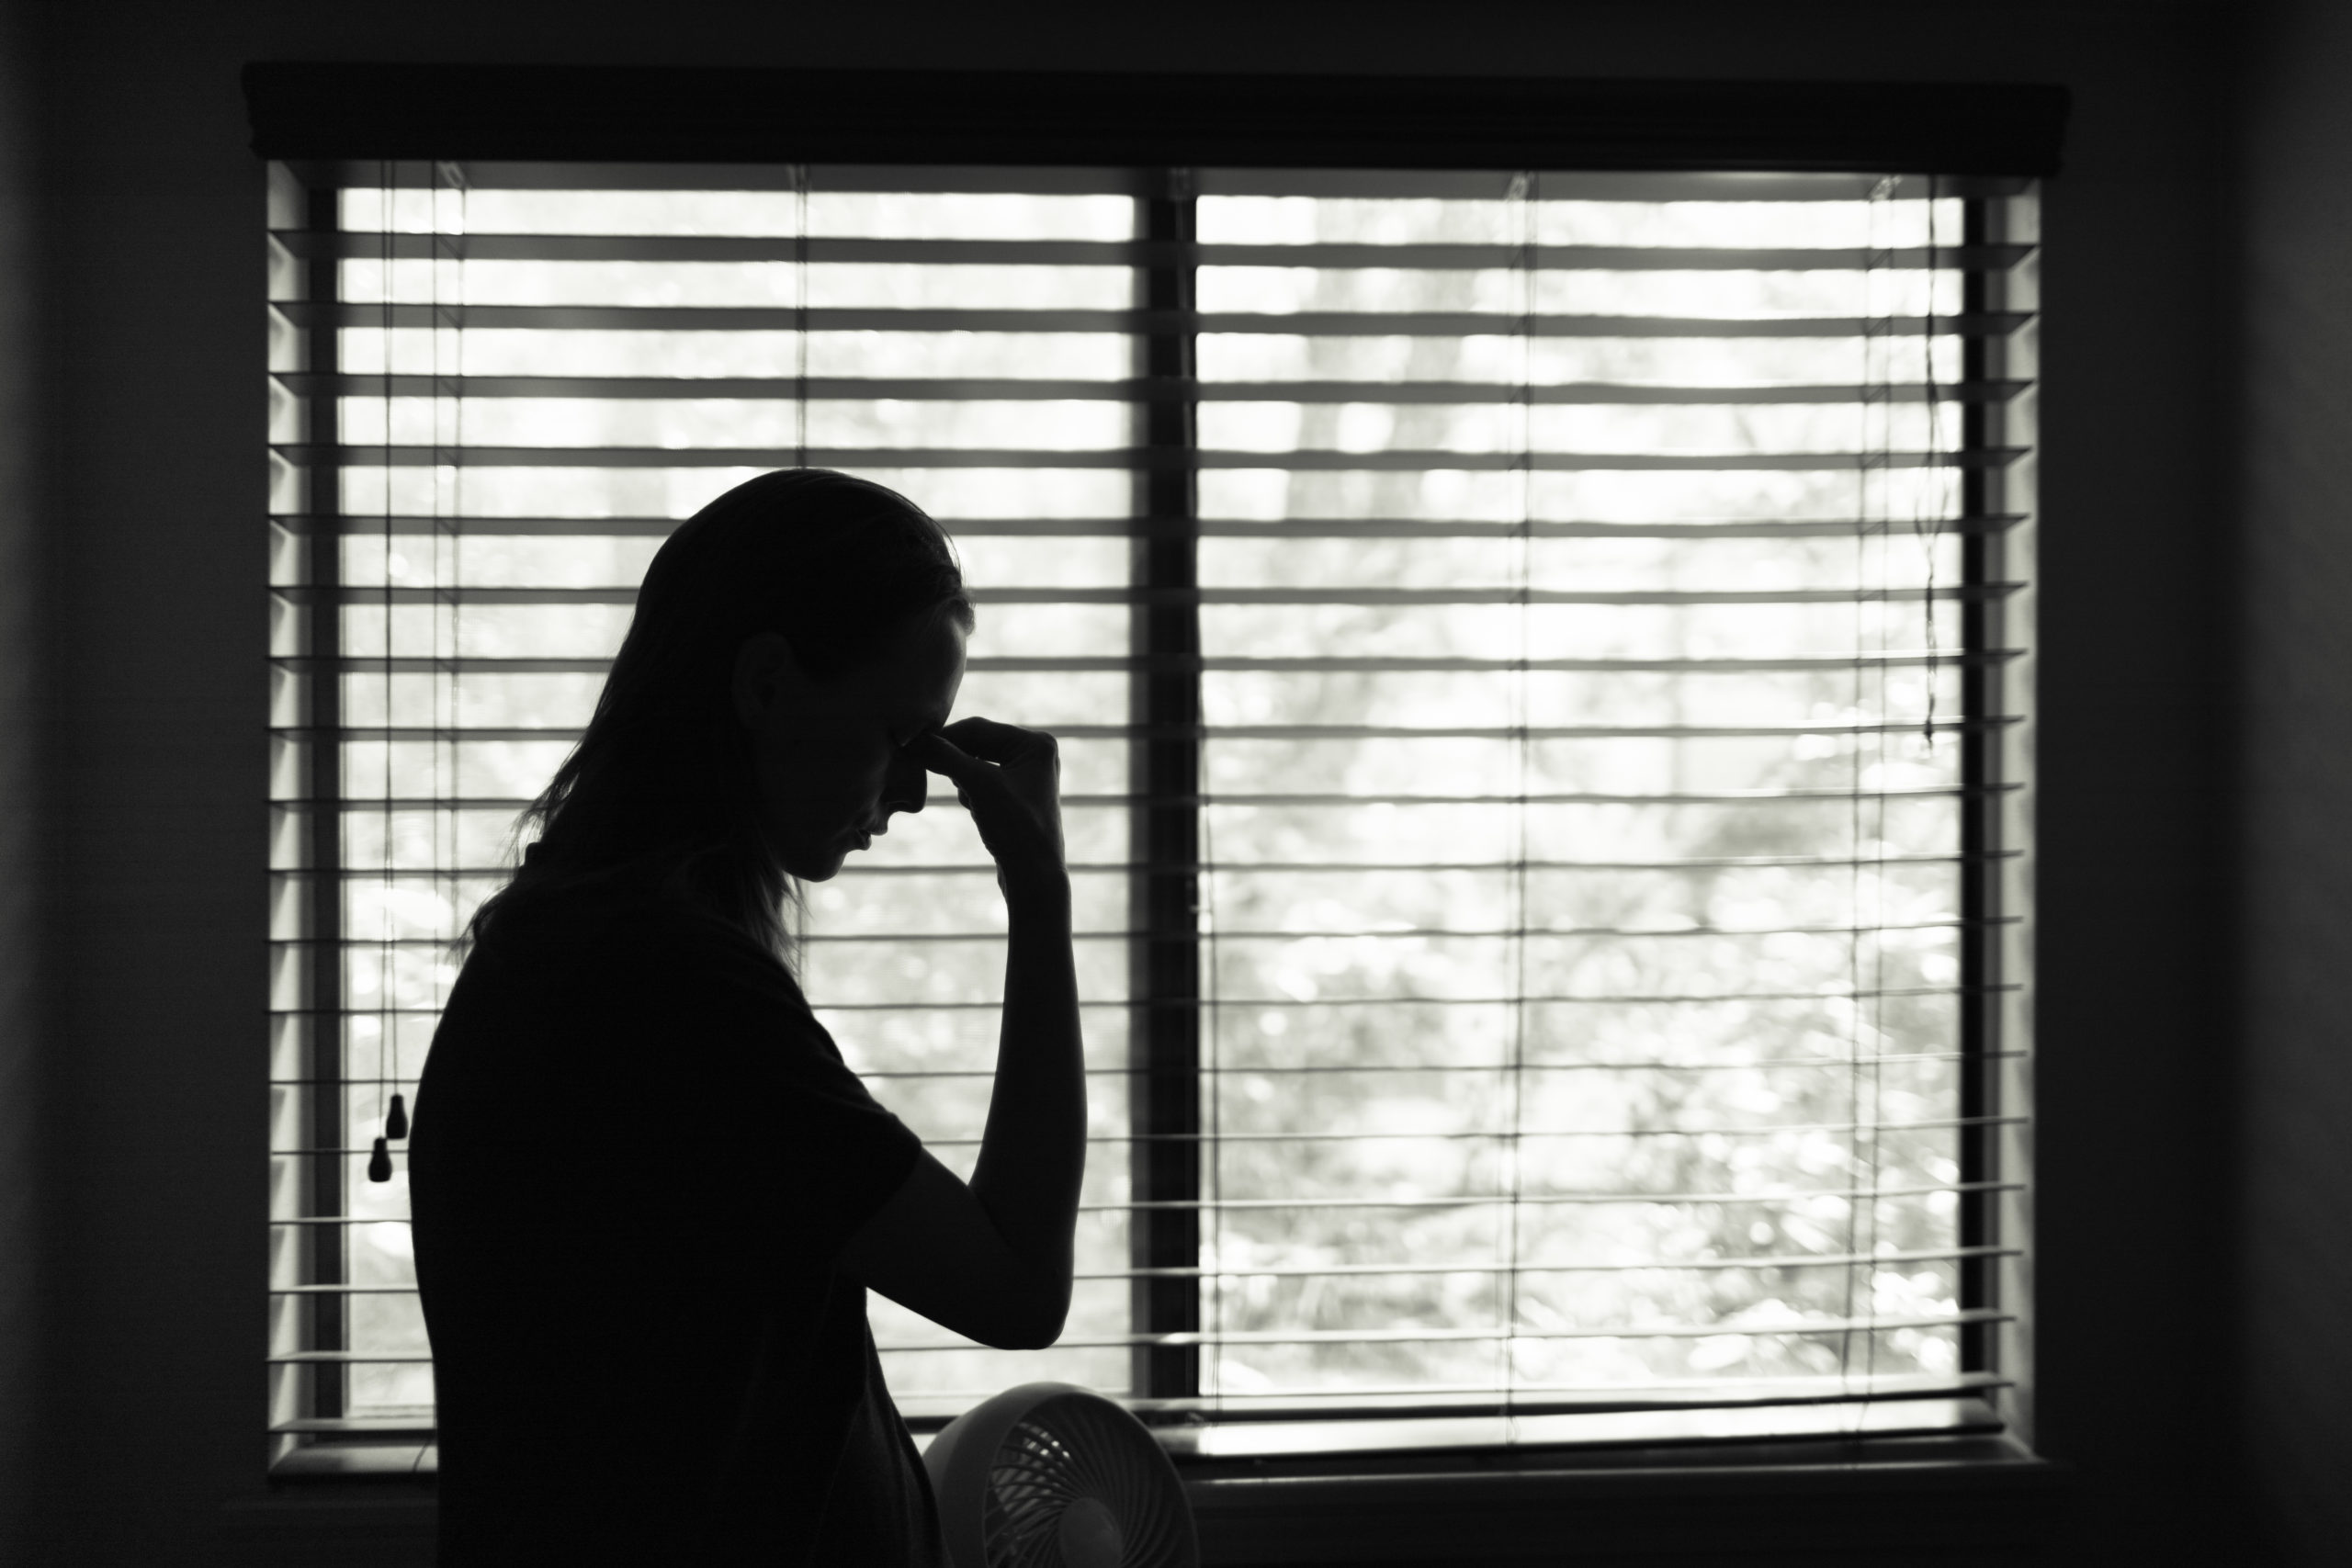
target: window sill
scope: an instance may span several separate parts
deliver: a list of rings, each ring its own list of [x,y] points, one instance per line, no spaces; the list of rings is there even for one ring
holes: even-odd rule
[[[2070,1473],[1999,1436],[1958,1435],[1867,1440],[1453,1451],[1182,1461],[1205,1564],[1364,1563],[1434,1565],[1528,1559],[1599,1564],[1676,1559],[1683,1563],[1861,1559],[1993,1564],[2034,1561],[2052,1537],[2071,1490]],[[343,1568],[421,1568],[431,1562],[435,1508],[432,1481],[402,1472],[295,1477],[224,1506],[221,1525],[230,1564],[307,1564],[330,1557]]]
[[[1867,1560],[1994,1563],[2030,1561],[2052,1537],[2069,1488],[2069,1471],[2031,1456],[2007,1438],[1966,1436],[1870,1440],[1479,1452],[1266,1463],[1262,1474],[1187,1475],[1206,1563],[1239,1564],[1368,1562],[1431,1564],[1528,1559],[1595,1563],[1675,1559],[1678,1562]]]

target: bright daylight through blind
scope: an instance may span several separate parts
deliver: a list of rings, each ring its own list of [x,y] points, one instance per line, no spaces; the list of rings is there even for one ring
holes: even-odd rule
[[[403,1144],[368,1178],[391,1092],[413,1095],[462,923],[511,863],[507,831],[584,724],[650,555],[674,523],[751,473],[806,462],[899,488],[956,536],[980,614],[960,706],[1060,735],[1093,1115],[1075,1304],[1061,1345],[1035,1354],[978,1348],[876,1297],[872,1320],[896,1396],[919,1424],[1024,1380],[1064,1378],[1163,1412],[1380,1414],[1767,1404],[1784,1430],[1851,1429],[1863,1394],[1879,1427],[1951,1424],[1955,1399],[1996,1382],[2018,1111],[2030,374],[2030,186],[1878,176],[362,164],[306,188],[279,168],[273,243],[276,950],[272,1380],[277,1452],[430,1436],[433,1378],[410,1264]],[[851,1064],[951,1167],[968,1171],[986,1109],[1003,960],[1000,895],[952,791],[811,895],[804,985]]]

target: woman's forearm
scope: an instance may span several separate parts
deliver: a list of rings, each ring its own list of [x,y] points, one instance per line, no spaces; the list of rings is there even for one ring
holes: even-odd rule
[[[1010,1248],[1033,1269],[1059,1321],[1067,1309],[1072,1269],[1074,1232],[1085,1164],[1087,1100],[1071,935],[1070,895],[1066,874],[1023,886],[1007,886],[1010,932],[999,1054],[982,1146],[969,1185]]]

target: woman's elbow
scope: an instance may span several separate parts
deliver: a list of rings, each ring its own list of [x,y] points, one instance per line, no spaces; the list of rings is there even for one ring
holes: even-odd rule
[[[1071,1296],[1067,1283],[1060,1291],[1033,1298],[1007,1323],[990,1346],[995,1348],[1013,1350],[1043,1350],[1057,1344],[1065,1329]]]

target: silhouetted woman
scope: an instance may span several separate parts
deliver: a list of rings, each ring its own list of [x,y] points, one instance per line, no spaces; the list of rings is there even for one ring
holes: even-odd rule
[[[881,1377],[865,1312],[868,1285],[945,1326],[997,1348],[1041,1348],[1057,1338],[1068,1309],[1084,1134],[1082,1065],[1052,738],[975,716],[949,724],[974,615],[944,531],[895,491],[824,470],[785,470],[747,481],[680,526],[653,558],[628,632],[582,740],[524,818],[540,832],[513,881],[480,911],[418,1092],[410,1156],[418,1278],[436,1364],[442,1563],[934,1563],[942,1553],[929,1483]],[[969,1187],[940,1165],[849,1071],[796,983],[784,906],[798,881],[828,880],[896,814],[923,808],[926,769],[952,780],[996,863],[1011,932],[995,1089]]]

